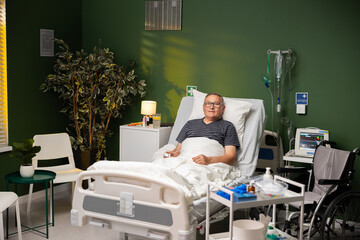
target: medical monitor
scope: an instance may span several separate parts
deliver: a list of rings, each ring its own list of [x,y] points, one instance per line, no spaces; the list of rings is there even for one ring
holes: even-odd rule
[[[296,132],[295,143],[295,155],[303,156],[308,157],[313,157],[315,150],[316,146],[322,141],[327,140],[329,140],[329,132],[326,130],[314,129],[302,128],[298,128]]]

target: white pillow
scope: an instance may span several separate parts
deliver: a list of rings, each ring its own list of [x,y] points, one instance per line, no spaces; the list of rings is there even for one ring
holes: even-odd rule
[[[224,97],[225,111],[223,115],[223,119],[229,121],[234,124],[239,138],[240,146],[242,146],[242,143],[244,132],[245,119],[250,110],[252,106],[252,103],[244,101]],[[205,116],[203,110],[203,105],[205,98],[207,94],[201,92],[196,90],[193,90],[194,99],[192,112],[190,115],[189,120],[194,119],[202,118]]]

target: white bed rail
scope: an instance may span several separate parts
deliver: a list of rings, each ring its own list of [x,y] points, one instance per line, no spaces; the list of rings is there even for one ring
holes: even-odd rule
[[[101,219],[105,224],[101,225],[123,232],[149,237],[155,233],[160,233],[168,234],[168,238],[163,239],[193,239],[192,235],[196,235],[189,220],[189,215],[192,205],[188,205],[187,200],[182,189],[177,184],[170,182],[163,182],[155,176],[142,176],[133,172],[117,170],[89,170],[83,172],[78,176],[75,187],[72,208],[72,225],[79,226],[83,226],[93,219]],[[87,189],[82,187],[83,181],[89,179],[90,177],[93,181]],[[122,213],[121,208],[126,209]],[[134,209],[130,213],[129,209]]]

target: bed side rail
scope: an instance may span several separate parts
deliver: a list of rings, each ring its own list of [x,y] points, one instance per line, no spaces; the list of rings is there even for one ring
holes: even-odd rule
[[[189,211],[190,207],[183,191],[178,185],[172,182],[163,182],[155,177],[145,176],[138,176],[134,173],[116,170],[89,170],[81,173],[78,177],[75,185],[72,211],[76,217],[72,223],[73,225],[82,226],[88,222],[91,218],[103,219],[112,223],[111,225],[132,224],[139,226],[148,226],[153,229],[172,232],[172,235],[179,231],[188,231],[190,227],[189,218]],[[148,223],[144,220],[139,220],[139,209],[144,209],[159,212],[170,212],[171,223],[162,223],[152,222]],[[125,196],[131,196],[134,210],[132,214],[125,215],[119,210],[122,205],[122,198],[125,192]],[[103,213],[103,211],[89,210],[88,206],[90,201],[98,203],[95,205],[111,205],[118,204],[112,208],[111,213]],[[88,189],[82,188],[82,182],[90,178],[93,180],[91,185]]]
[[[80,174],[77,179],[75,189],[82,193],[106,195],[115,197],[119,197],[120,192],[131,192],[134,196],[134,200],[147,202],[157,204],[169,204],[174,205],[185,204],[190,201],[185,195],[183,190],[174,182],[168,181],[162,181],[158,177],[142,176],[136,173],[117,170],[92,170],[88,171],[85,171]],[[82,188],[82,181],[89,178],[93,179],[91,186],[87,189]]]

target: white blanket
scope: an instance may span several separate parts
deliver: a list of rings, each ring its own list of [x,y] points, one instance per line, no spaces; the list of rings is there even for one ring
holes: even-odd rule
[[[125,162],[103,161],[98,162],[91,166],[90,166],[88,170],[104,169],[119,169],[129,171],[134,171],[142,175],[153,176],[164,181],[169,181],[176,182],[183,189],[189,203],[206,195],[207,182],[210,181],[222,186],[226,185],[236,178],[240,176],[240,171],[236,168],[223,163],[218,163],[206,165],[200,165],[193,162],[192,157],[202,154],[206,156],[219,156],[224,154],[224,149],[217,141],[206,138],[187,138],[182,144],[182,149],[180,155],[174,158],[164,158],[163,156],[166,151],[169,151],[175,148],[174,144],[169,144],[160,149],[154,154],[152,163],[136,162]]]

